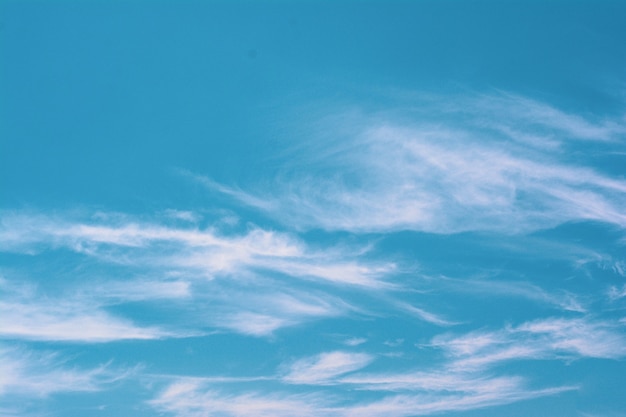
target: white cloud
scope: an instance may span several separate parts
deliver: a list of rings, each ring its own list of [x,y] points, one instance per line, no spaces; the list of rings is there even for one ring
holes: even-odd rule
[[[362,338],[354,337],[348,339],[343,342],[344,344],[351,347],[358,346],[367,342],[367,340],[366,338]]]
[[[449,291],[465,293],[472,293],[484,295],[503,297],[518,297],[541,303],[552,305],[557,308],[566,311],[570,311],[583,313],[587,310],[577,296],[565,291],[553,292],[549,292],[536,285],[529,282],[519,281],[507,281],[499,278],[487,279],[459,279],[439,276],[431,283],[435,286],[442,287]]]
[[[78,369],[74,367],[70,367],[54,353],[30,351],[15,347],[0,346],[0,398],[5,398],[19,396],[27,396],[44,397],[52,394],[64,392],[98,391],[112,383],[128,376],[128,372],[113,369],[107,364],[91,369]]]
[[[68,261],[80,266],[88,259],[123,270],[129,279],[108,279],[106,275],[93,278],[88,271],[80,273],[89,277],[61,299],[32,298],[28,300],[6,300],[2,306],[13,319],[0,326],[0,332],[14,337],[43,340],[74,340],[107,341],[121,338],[144,339],[175,336],[158,328],[140,328],[127,319],[115,317],[105,311],[105,306],[136,301],[154,302],[161,300],[184,315],[192,315],[192,325],[201,328],[211,326],[253,336],[269,336],[279,329],[320,318],[342,315],[360,310],[328,292],[333,286],[356,287],[364,291],[393,287],[383,279],[395,270],[394,264],[362,260],[368,247],[310,247],[291,234],[251,227],[244,233],[224,235],[214,228],[202,229],[135,220],[128,216],[100,214],[95,218],[56,217],[4,212],[1,218],[4,234],[0,234],[0,245],[5,249],[19,252],[49,254],[58,249],[68,250],[80,255]]]
[[[363,353],[356,353],[337,351],[319,354],[313,357],[299,360],[289,366],[289,370],[283,378],[283,381],[293,384],[303,384],[318,385],[333,384],[335,378],[341,375],[363,368],[372,362],[374,358],[370,355]]]
[[[415,394],[399,394],[386,396],[379,400],[366,402],[360,401],[346,404],[344,400],[342,405],[338,405],[338,396],[326,393],[298,394],[252,392],[235,393],[231,394],[210,389],[198,380],[179,378],[148,403],[160,412],[167,412],[177,416],[204,416],[208,414],[222,415],[227,417],[250,416],[321,416],[349,417],[356,416],[373,416],[405,417],[419,415],[429,415],[449,411],[464,411],[505,404],[551,395],[575,389],[577,387],[560,387],[537,390],[530,390],[523,387],[519,379],[496,378],[491,380],[473,381],[474,385],[465,392],[447,392],[443,390],[438,392]]]
[[[52,341],[67,341],[93,343],[109,342],[116,340],[141,339],[155,339],[182,336],[154,327],[143,327],[135,325],[131,321],[113,316],[102,309],[100,305],[87,298],[47,298],[31,289],[25,289],[22,285],[11,289],[10,282],[3,280],[3,299],[0,303],[0,314],[3,318],[0,322],[0,335],[6,338]]]
[[[345,315],[359,310],[336,296],[310,289],[281,288],[281,283],[268,278],[250,276],[244,284],[211,281],[193,290],[188,282],[174,281],[154,281],[140,280],[107,284],[83,285],[78,290],[64,294],[50,297],[35,287],[22,284],[16,285],[5,279],[0,280],[1,287],[4,291],[4,298],[0,303],[0,312],[5,320],[0,321],[0,334],[10,338],[30,340],[50,340],[95,343],[134,339],[156,339],[199,336],[207,333],[204,329],[209,326],[258,337],[270,336],[278,329],[298,325],[316,319]],[[158,302],[161,306],[165,301],[175,314],[161,318],[161,327],[137,325],[130,320],[107,312],[107,307],[134,301]]]
[[[342,388],[350,387],[375,392],[391,392],[398,393],[373,402],[359,402],[341,409],[341,416],[375,416],[383,414],[396,417],[416,415],[426,415],[449,411],[469,410],[515,402],[577,389],[577,386],[563,386],[538,389],[527,388],[525,379],[518,376],[493,376],[493,366],[503,362],[534,359],[619,358],[626,356],[625,340],[618,325],[584,319],[547,319],[534,321],[492,332],[474,332],[461,336],[439,336],[434,338],[431,347],[443,348],[447,358],[430,369],[421,369],[399,373],[380,372],[374,373],[354,372],[348,375],[340,375],[333,380],[334,384]]]
[[[0,325],[0,333],[3,337],[31,340],[66,341],[97,343],[117,340],[140,339],[156,339],[170,337],[176,337],[176,333],[170,333],[155,327],[142,327],[134,325],[131,321],[115,317],[97,309],[91,309],[78,303],[51,300],[47,303],[34,303],[0,302],[0,311],[3,319]]]
[[[508,404],[516,402],[560,393],[576,389],[576,387],[561,387],[536,390],[518,389],[518,387],[509,387],[505,380],[505,385],[492,390],[479,393],[438,395],[398,395],[386,397],[385,399],[361,405],[356,405],[345,409],[341,415],[348,417],[374,417],[383,415],[397,417],[406,417],[420,415],[430,415],[444,412],[473,410],[492,406]]]
[[[193,417],[213,414],[227,416],[289,417],[296,416],[317,416],[324,412],[323,407],[316,406],[317,398],[311,395],[298,395],[250,393],[230,395],[208,390],[200,382],[181,379],[171,384],[154,399],[150,401],[150,405],[162,412],[168,412],[178,416]]]
[[[137,279],[130,281],[108,281],[99,285],[91,286],[82,290],[81,296],[101,300],[109,298],[113,300],[119,300],[120,302],[148,300],[187,299],[192,296],[191,283],[187,281],[177,280],[172,280],[160,281],[144,279]]]
[[[271,315],[244,311],[240,311],[219,319],[216,324],[222,327],[233,330],[239,333],[255,336],[266,336],[271,334],[278,329],[296,324],[296,321],[285,317],[279,317]]]
[[[626,284],[624,284],[621,289],[616,286],[612,286],[609,288],[608,295],[610,300],[613,301],[626,297]]]
[[[357,386],[361,389],[376,391],[404,391],[440,393],[453,392],[461,392],[477,394],[487,392],[493,392],[504,389],[508,391],[514,388],[521,389],[523,380],[519,377],[486,377],[474,374],[444,370],[426,372],[422,371],[392,374],[357,374],[341,378],[340,382]]]
[[[412,315],[417,317],[421,320],[440,326],[450,326],[459,323],[455,323],[444,319],[438,315],[427,311],[421,308],[416,307],[411,305],[407,303],[400,302],[396,304],[400,309],[405,311]]]
[[[607,322],[578,319],[569,320],[563,319],[545,319],[523,324],[516,329],[518,333],[526,333],[538,336],[541,342],[546,344],[548,348],[556,352],[569,352],[581,357],[616,359],[626,356],[626,336],[622,333],[620,328]]]
[[[602,141],[610,141],[618,139],[626,132],[626,126],[623,120],[615,120],[605,119],[589,120],[580,115],[567,113],[552,106],[527,98],[511,94],[504,93],[500,95],[485,95],[459,104],[464,106],[463,111],[476,116],[481,123],[496,127],[505,126],[517,129],[520,135],[534,135],[539,142],[535,144],[542,145],[546,140],[561,141],[581,140]],[[497,115],[502,117],[492,117]]]
[[[433,339],[432,345],[444,349],[451,361],[447,366],[457,371],[472,371],[487,368],[506,361],[538,359],[561,359],[598,358],[617,359],[626,356],[626,337],[621,333],[618,325],[607,322],[590,320],[585,318],[569,319],[554,318],[526,322],[521,325],[491,332],[474,332],[461,336],[438,336]]]
[[[149,266],[174,270],[180,269],[211,278],[217,275],[235,275],[245,270],[262,269],[302,278],[319,280],[329,283],[367,287],[380,287],[386,285],[380,278],[395,269],[393,264],[368,263],[358,258],[363,249],[357,248],[314,250],[292,235],[253,227],[242,235],[224,236],[214,229],[198,229],[163,225],[158,223],[141,223],[126,219],[113,224],[100,221],[81,221],[70,218],[52,218],[39,215],[28,215],[4,212],[1,221],[0,248],[22,252],[42,251],[62,247],[113,263]]]
[[[171,209],[168,209],[163,212],[166,217],[187,222],[196,223],[201,220],[201,216],[196,213],[191,211]]]
[[[398,338],[394,340],[388,340],[383,343],[385,345],[391,347],[398,347],[404,344],[405,340],[402,338]]]
[[[287,327],[297,326],[315,320],[343,316],[359,310],[336,296],[311,289],[297,289],[297,286],[287,286],[282,282],[260,277],[253,277],[243,285],[223,285],[219,282],[213,282],[205,289],[196,291],[195,299],[194,315],[202,317],[205,325],[209,324],[215,327],[257,337],[272,336],[277,330]]]
[[[626,226],[626,215],[621,208],[626,204],[626,181],[597,172],[583,161],[569,164],[558,145],[574,138],[604,141],[608,146],[621,147],[617,139],[626,132],[623,122],[593,122],[520,97],[501,95],[458,100],[461,104],[429,102],[421,113],[394,116],[388,113],[348,117],[343,123],[336,118],[325,128],[330,132],[342,132],[341,140],[333,140],[327,132],[293,157],[305,168],[294,168],[283,177],[276,179],[271,190],[248,192],[227,187],[197,176],[197,180],[212,188],[271,215],[280,221],[302,228],[321,228],[330,230],[379,231],[407,229],[441,233],[484,230],[512,233],[523,233],[578,220],[593,220]],[[544,138],[557,145],[548,147],[534,146]],[[499,120],[495,128],[488,120]],[[535,145],[527,140],[532,135]],[[500,126],[514,126],[507,130]]]
[[[623,277],[626,277],[626,262],[622,261],[618,261],[614,262],[612,267],[613,271]]]
[[[180,379],[150,402],[156,409],[179,415],[192,416],[210,412],[227,416],[254,415],[324,415],[342,417],[373,416],[405,417],[455,411],[467,411],[554,395],[578,389],[574,384],[543,388],[529,388],[525,379],[514,375],[495,376],[493,366],[502,362],[534,359],[617,358],[626,356],[624,338],[617,325],[582,318],[578,319],[547,319],[534,321],[492,332],[475,332],[460,336],[445,335],[434,338],[430,346],[443,349],[446,355],[444,362],[434,363],[431,368],[398,373],[380,372],[369,373],[361,371],[375,360],[371,354],[340,351],[326,352],[283,365],[282,370],[275,376],[276,381],[288,385],[313,385],[318,390],[306,395],[287,394],[278,390],[271,393],[245,390],[227,394],[210,389],[208,384],[223,382],[218,379]],[[354,396],[355,390],[375,393],[374,400],[364,400],[362,396]],[[238,378],[235,382],[255,381],[259,379]],[[332,384],[332,394],[325,389]],[[302,413],[295,411],[300,406]]]

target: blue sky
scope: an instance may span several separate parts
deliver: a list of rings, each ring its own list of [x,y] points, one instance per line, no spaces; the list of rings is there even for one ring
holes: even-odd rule
[[[272,416],[403,417],[427,415],[476,416],[625,417],[626,349],[626,56],[626,3],[617,1],[292,1],[1,1],[0,6],[0,416]]]

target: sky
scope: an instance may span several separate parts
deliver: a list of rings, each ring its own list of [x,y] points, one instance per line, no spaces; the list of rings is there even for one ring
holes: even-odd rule
[[[398,1],[1,0],[0,5],[0,416],[343,417],[479,416],[626,417],[626,139],[626,1]]]

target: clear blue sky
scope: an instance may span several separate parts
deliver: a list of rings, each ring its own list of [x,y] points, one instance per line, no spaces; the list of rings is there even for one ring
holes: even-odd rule
[[[0,416],[332,416],[340,417],[481,416],[626,417],[626,148],[626,2],[618,1],[103,1],[2,1],[0,7]]]

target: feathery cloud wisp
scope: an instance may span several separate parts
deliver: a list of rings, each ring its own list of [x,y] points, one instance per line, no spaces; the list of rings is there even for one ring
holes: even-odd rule
[[[568,319],[552,318],[527,322],[515,327],[508,327],[499,331],[487,332],[473,332],[460,337],[440,335],[433,339],[432,345],[443,349],[452,360],[449,365],[452,369],[468,371],[482,369],[507,361],[535,359],[580,358],[605,358],[616,359],[626,356],[626,337],[621,333],[618,325],[602,321],[595,321],[584,318]]]
[[[99,307],[89,303],[89,300],[58,300],[26,299],[15,298],[0,302],[0,313],[3,318],[0,322],[0,335],[6,338],[48,341],[67,341],[91,343],[111,342],[117,340],[142,339],[156,339],[172,337],[187,337],[190,333],[169,332],[156,327],[144,327],[138,326],[129,320],[113,316]]]
[[[0,305],[12,319],[0,327],[0,331],[17,338],[48,340],[110,341],[118,338],[145,339],[178,336],[155,327],[139,328],[129,320],[112,316],[104,307],[140,301],[144,304],[160,300],[183,314],[195,310],[193,324],[203,330],[207,325],[252,336],[269,336],[279,329],[319,318],[343,315],[359,309],[329,292],[334,286],[354,287],[362,291],[391,287],[385,276],[395,270],[392,263],[363,261],[363,251],[340,247],[312,248],[291,234],[253,228],[244,233],[223,235],[213,228],[203,229],[160,222],[137,222],[127,216],[107,216],[102,214],[96,219],[79,219],[69,216],[55,218],[30,214],[3,213],[0,245],[6,250],[20,253],[43,254],[64,250],[77,254],[71,260],[77,264],[91,258],[99,264],[125,270],[132,279],[110,281],[90,278],[64,298],[8,299]]]
[[[213,229],[200,230],[195,228],[170,226],[159,223],[141,223],[126,219],[114,223],[95,220],[83,221],[71,218],[54,218],[38,215],[2,213],[0,247],[8,251],[32,253],[61,247],[113,263],[186,270],[210,278],[221,275],[233,275],[242,271],[262,269],[306,279],[311,279],[333,284],[355,285],[365,287],[381,287],[387,285],[380,279],[395,268],[391,263],[368,263],[357,257],[359,252],[335,249],[317,250],[311,248],[291,234],[253,228],[245,234],[226,236]]]
[[[338,351],[321,354],[311,358],[307,358],[299,360],[289,366],[289,372],[283,377],[283,381],[293,384],[303,384],[318,385],[333,384],[335,378],[341,375],[363,368],[373,361],[374,358],[370,355],[363,353],[353,353]]]
[[[626,132],[623,122],[593,122],[521,97],[501,95],[458,100],[466,104],[428,103],[429,113],[404,114],[394,117],[388,113],[346,117],[344,121],[333,120],[325,129],[349,133],[339,141],[324,137],[311,146],[324,147],[324,152],[307,148],[294,159],[306,161],[305,169],[293,168],[288,176],[277,178],[272,191],[249,192],[220,185],[200,176],[195,178],[207,186],[267,213],[282,221],[304,228],[358,231],[416,230],[439,233],[485,230],[509,233],[522,233],[555,226],[570,221],[591,220],[626,226],[626,215],[621,208],[626,204],[626,182],[595,170],[583,160],[570,164],[561,149],[573,138],[614,143]],[[550,147],[536,146],[545,141],[553,143]],[[516,130],[502,129],[501,125],[516,126]],[[497,126],[487,120],[499,120]],[[530,142],[526,139],[531,135],[535,138]]]
[[[90,369],[79,369],[67,367],[57,354],[46,352],[35,352],[16,347],[0,346],[0,398],[9,396],[29,396],[44,397],[55,393],[66,392],[97,391],[114,382],[127,377],[127,372],[113,369],[108,365],[104,365]]]

